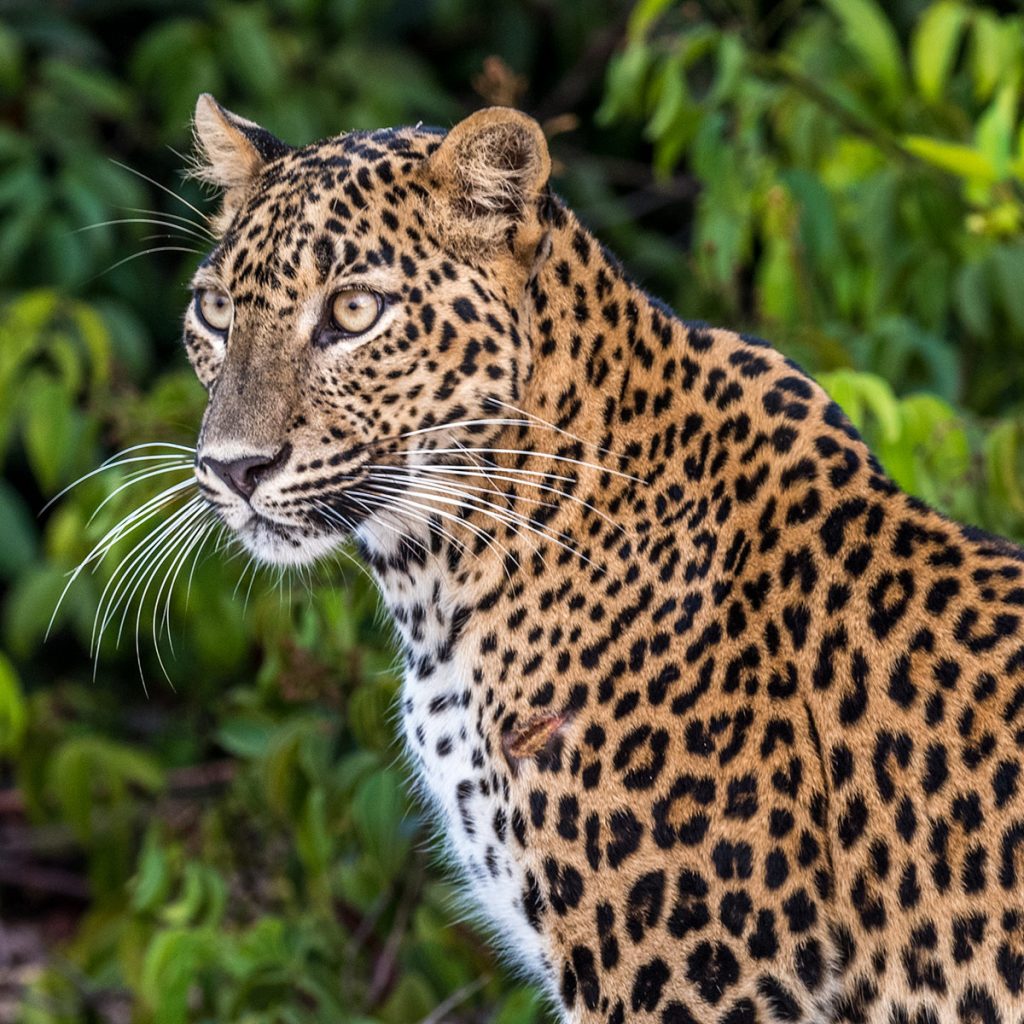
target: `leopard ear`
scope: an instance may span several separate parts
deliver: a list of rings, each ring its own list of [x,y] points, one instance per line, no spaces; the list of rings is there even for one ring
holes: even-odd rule
[[[221,107],[209,93],[199,95],[194,116],[194,130],[197,147],[197,165],[193,172],[195,177],[226,190],[231,190],[246,187],[266,162],[286,154],[291,148],[260,126]]]
[[[427,162],[426,169],[433,191],[439,192],[450,218],[445,233],[479,251],[480,247],[507,243],[525,258],[529,257],[543,233],[538,208],[545,194],[551,168],[546,140],[538,122],[513,108],[493,107],[475,112],[453,127]]]

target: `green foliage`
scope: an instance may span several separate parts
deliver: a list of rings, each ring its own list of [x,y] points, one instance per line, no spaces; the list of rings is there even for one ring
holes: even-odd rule
[[[938,396],[919,392],[898,399],[888,382],[876,375],[845,369],[819,375],[820,381],[845,410],[899,485],[960,521],[983,524],[993,532],[1020,536],[1024,519],[1024,417],[1009,417],[988,431]]]
[[[630,10],[614,0],[545,5],[459,1],[200,0],[177,6],[139,0],[131,5],[22,5],[0,25],[0,536],[0,819],[23,838],[9,849],[0,826],[0,915],[48,935],[73,925],[70,939],[40,954],[19,1014],[25,1024],[110,1020],[261,1024],[461,1022],[528,1024],[548,1019],[537,992],[510,979],[461,913],[399,759],[393,712],[398,686],[390,635],[368,581],[348,558],[293,583],[254,575],[233,555],[199,560],[169,601],[109,622],[95,669],[90,659],[96,617],[114,558],[76,579],[43,641],[67,575],[109,527],[159,490],[159,476],[121,490],[126,470],[94,475],[40,514],[48,500],[115,450],[154,441],[190,444],[205,401],[177,346],[178,321],[208,199],[180,175],[194,96],[203,88],[295,143],[350,127],[428,120],[447,124],[475,105],[471,82],[492,102],[521,102],[546,121],[564,194],[643,282],[685,314],[765,334],[821,377],[902,485],[955,517],[1024,539],[1024,133],[1021,126],[1024,20],[990,4],[810,0],[772,5],[642,0]],[[164,680],[150,633],[155,633],[174,688]],[[489,54],[506,60],[480,76]]]
[[[824,5],[800,4],[765,46],[764,23],[717,25],[688,5],[632,21],[629,43],[612,64],[601,119],[608,124],[641,119],[663,175],[682,164],[702,182],[694,222],[691,273],[678,292],[681,308],[701,310],[717,321],[755,325],[814,369],[852,368],[879,372],[905,389],[921,388],[990,416],[1014,408],[1024,395],[1024,307],[1017,282],[1024,267],[1021,218],[1024,189],[1024,133],[1019,119],[1024,85],[1024,18],[948,0],[928,4],[904,35],[875,0],[832,0]]]

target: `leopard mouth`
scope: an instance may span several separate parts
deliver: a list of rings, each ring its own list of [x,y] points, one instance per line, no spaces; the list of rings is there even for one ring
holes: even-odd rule
[[[310,565],[337,548],[346,539],[346,535],[335,530],[326,529],[321,525],[314,526],[284,523],[254,511],[241,526],[235,528],[234,532],[244,546],[258,561],[279,566],[301,566]]]
[[[283,540],[289,540],[294,538],[296,534],[296,529],[290,525],[279,522],[255,511],[241,528],[239,532],[247,531],[260,536],[270,536],[277,537]]]

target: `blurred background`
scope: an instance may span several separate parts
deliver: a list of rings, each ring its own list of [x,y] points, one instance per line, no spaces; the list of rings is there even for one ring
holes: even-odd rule
[[[152,441],[191,444],[204,399],[179,346],[179,323],[211,198],[185,179],[191,108],[202,90],[296,144],[346,129],[424,121],[446,126],[485,103],[516,104],[544,123],[556,162],[556,187],[644,285],[685,315],[762,334],[813,371],[856,420],[900,484],[958,518],[1024,540],[1024,24],[1016,3],[843,0],[572,0],[78,0],[0,5],[0,1022],[527,1024],[549,1020],[535,990],[505,973],[459,905],[428,822],[407,786],[391,711],[399,679],[373,591],[351,562],[296,580],[260,576],[235,557],[202,558],[161,594],[162,569],[138,612],[145,574],[111,576],[127,544],[75,581],[43,639],[68,574],[110,527],[159,488],[142,462],[92,477],[44,512],[48,499],[116,451]],[[90,656],[98,612],[103,639],[98,660]]]

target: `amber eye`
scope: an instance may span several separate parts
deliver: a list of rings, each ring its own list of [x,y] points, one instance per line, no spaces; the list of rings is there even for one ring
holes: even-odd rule
[[[377,322],[382,311],[382,302],[380,296],[373,292],[356,289],[346,289],[335,294],[331,300],[331,319],[333,328],[350,335],[358,335],[366,332]]]
[[[230,326],[233,312],[233,305],[230,296],[223,292],[213,289],[200,289],[196,292],[195,305],[199,318],[207,328],[217,333],[225,333]]]

